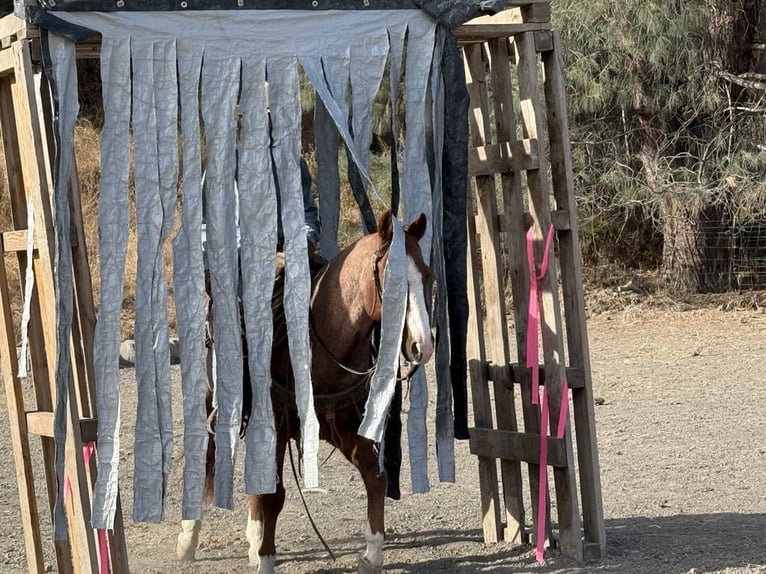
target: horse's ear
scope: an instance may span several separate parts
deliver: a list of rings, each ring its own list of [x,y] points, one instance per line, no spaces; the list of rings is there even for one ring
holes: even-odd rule
[[[412,236],[418,241],[424,236],[426,231],[427,223],[426,215],[422,212],[407,228],[407,233]]]
[[[393,235],[393,220],[392,211],[389,209],[384,212],[378,219],[378,227],[377,231],[379,235],[384,242],[392,239]]]

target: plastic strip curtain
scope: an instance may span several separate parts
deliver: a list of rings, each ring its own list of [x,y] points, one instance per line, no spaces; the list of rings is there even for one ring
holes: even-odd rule
[[[205,403],[207,388],[207,377],[205,357],[204,261],[200,243],[202,232],[203,207],[201,188],[201,134],[199,118],[199,83],[203,53],[202,46],[186,38],[177,40],[177,55],[181,112],[180,117],[183,136],[183,208],[181,214],[181,226],[173,244],[173,274],[175,298],[185,304],[175,306],[180,352],[184,421],[184,491],[182,505],[182,520],[196,520],[202,518],[202,505],[206,466],[206,453],[208,442],[207,417]]]
[[[136,175],[141,263],[137,287],[137,342],[140,407],[137,423],[135,519],[160,520],[171,451],[165,287],[162,248],[172,228],[178,181],[177,120],[183,133],[183,202],[181,227],[174,241],[174,291],[185,303],[177,308],[184,401],[185,485],[182,516],[187,519],[200,517],[206,437],[204,415],[204,353],[200,327],[204,322],[201,235],[202,200],[200,157],[207,152],[207,235],[218,364],[218,400],[216,505],[232,506],[233,468],[242,402],[242,342],[237,297],[242,292],[253,396],[253,418],[247,436],[246,489],[253,494],[273,490],[276,471],[265,462],[272,459],[274,430],[268,393],[270,350],[271,309],[262,302],[273,281],[276,198],[270,172],[264,94],[258,86],[261,76],[268,74],[274,143],[272,154],[282,198],[287,270],[285,297],[289,323],[291,355],[299,390],[306,486],[316,484],[317,423],[312,409],[307,322],[309,284],[300,189],[300,100],[297,75],[298,61],[313,83],[337,134],[341,136],[366,182],[370,129],[369,112],[388,57],[401,62],[403,30],[409,30],[405,76],[407,144],[402,154],[405,215],[433,214],[426,148],[427,85],[433,56],[435,22],[420,10],[313,12],[278,11],[142,13],[58,13],[59,18],[100,32],[104,40],[104,90],[108,130],[104,141],[105,193],[111,200],[102,217],[102,259],[102,273],[115,279],[102,294],[95,356],[102,358],[99,398],[99,461],[108,472],[100,472],[94,500],[94,527],[111,526],[116,494],[119,441],[119,393],[106,380],[116,381],[122,277],[127,183],[127,130],[132,118],[136,150]],[[239,202],[241,245],[237,250],[235,203]],[[199,108],[202,112],[207,149],[200,142]],[[420,245],[427,256],[430,251],[432,227]],[[237,143],[236,104],[244,114]],[[373,427],[386,419],[387,403],[378,418]],[[246,264],[240,278],[237,256]],[[132,64],[134,84],[126,80]],[[352,110],[346,104],[351,85]]]
[[[403,150],[404,158],[402,173],[402,203],[405,222],[411,221],[421,213],[431,217],[433,212],[431,194],[422,193],[423,189],[431,190],[431,185],[427,154],[428,146],[425,119],[431,114],[429,84],[434,46],[435,27],[431,27],[426,33],[409,28],[405,65],[404,93],[406,104],[405,117],[406,137]],[[430,490],[427,468],[428,454],[428,445],[426,421],[428,402],[428,390],[424,369],[418,369],[411,379],[410,396],[410,406],[407,425],[411,471],[412,491],[421,494]],[[424,236],[419,243],[427,264],[430,260],[434,221],[430,221]]]
[[[54,513],[54,540],[63,540],[67,538],[64,503],[65,461],[65,449],[67,434],[67,409],[71,408],[69,402],[69,391],[71,371],[70,341],[74,303],[72,268],[72,255],[69,235],[70,227],[69,187],[74,161],[74,127],[79,110],[74,43],[51,34],[49,46],[52,68],[52,84],[58,95],[59,111],[56,128],[60,150],[54,184],[53,210],[55,227],[55,256],[54,263],[56,306],[56,333],[57,363],[55,368],[56,386],[56,399],[54,423],[55,460],[57,476],[57,497]]]
[[[431,98],[433,103],[432,124],[434,158],[433,167],[433,234],[432,267],[436,278],[435,317],[436,334],[435,369],[437,388],[436,413],[436,445],[438,474],[440,482],[455,482],[454,436],[454,421],[452,403],[452,386],[450,370],[450,345],[447,306],[447,293],[443,238],[443,221],[442,154],[444,143],[444,135],[443,124],[436,119],[444,116],[444,92],[443,79],[440,66],[446,33],[445,29],[440,26],[437,30],[437,38],[431,74]]]
[[[95,384],[98,415],[98,456],[99,470],[93,496],[92,524],[96,528],[113,528],[118,487],[118,472],[120,441],[119,349],[121,332],[120,323],[128,231],[128,200],[129,166],[126,156],[130,143],[129,126],[130,116],[123,111],[130,109],[131,93],[129,38],[104,38],[101,50],[101,71],[104,100],[104,124],[101,143],[101,183],[99,208],[101,297],[95,331]]]

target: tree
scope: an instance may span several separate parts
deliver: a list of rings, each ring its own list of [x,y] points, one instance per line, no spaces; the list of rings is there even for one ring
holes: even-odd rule
[[[721,291],[732,287],[731,243],[734,218],[758,204],[766,189],[762,174],[766,168],[766,155],[761,144],[766,140],[766,113],[751,101],[766,94],[748,89],[745,81],[752,62],[748,44],[753,41],[758,17],[758,0],[704,0],[682,1],[595,0],[585,3],[572,0],[562,0],[554,5],[554,15],[562,33],[570,91],[569,100],[576,172],[581,191],[580,203],[586,230],[590,229],[593,237],[592,257],[642,258],[644,263],[659,263],[668,286],[680,291]],[[641,247],[662,244],[661,251],[649,252]],[[612,245],[611,250],[599,251],[599,245]]]

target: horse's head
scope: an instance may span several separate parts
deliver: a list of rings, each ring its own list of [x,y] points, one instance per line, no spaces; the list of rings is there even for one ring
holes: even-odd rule
[[[433,353],[434,347],[429,317],[428,299],[431,295],[432,272],[425,262],[418,242],[425,234],[427,223],[425,214],[421,214],[405,228],[405,247],[407,258],[408,288],[406,317],[402,343],[402,352],[407,360],[414,364],[426,364]],[[390,245],[393,235],[393,227],[392,214],[390,210],[382,214],[378,222],[378,235],[382,245]],[[377,261],[379,277],[383,276],[382,272],[387,260],[387,253]],[[376,319],[380,318],[380,310]]]

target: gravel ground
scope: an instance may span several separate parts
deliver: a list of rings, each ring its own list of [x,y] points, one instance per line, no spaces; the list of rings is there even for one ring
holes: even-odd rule
[[[457,445],[457,484],[437,484],[434,461],[430,461],[433,491],[424,495],[409,495],[407,475],[403,479],[403,500],[387,503],[386,571],[397,573],[453,572],[458,573],[584,572],[655,573],[766,573],[766,384],[766,315],[754,312],[724,312],[708,310],[679,313],[631,310],[595,316],[589,322],[595,395],[604,401],[596,408],[608,545],[606,559],[582,567],[552,551],[544,567],[536,564],[530,547],[517,548],[506,544],[482,544],[477,466],[464,441]],[[278,528],[278,571],[288,574],[352,572],[362,544],[366,500],[361,479],[337,453],[321,471],[321,490],[306,494],[313,516],[338,559],[330,562],[307,522],[293,482],[288,482],[288,500]],[[167,520],[161,525],[126,524],[132,572],[226,573],[247,570],[244,499],[238,511],[209,510],[202,532],[198,562],[187,566],[177,563],[174,550],[179,518],[181,464],[177,464],[169,494]],[[0,474],[0,573],[24,572],[26,565],[7,424],[0,424],[0,464],[9,471]],[[128,368],[121,375],[124,415],[123,507],[131,508],[132,440],[136,381]],[[176,404],[177,444],[181,444],[181,406]],[[45,492],[41,489],[40,508],[46,508]],[[48,560],[53,563],[52,544],[47,544]],[[51,531],[45,522],[46,543]]]

